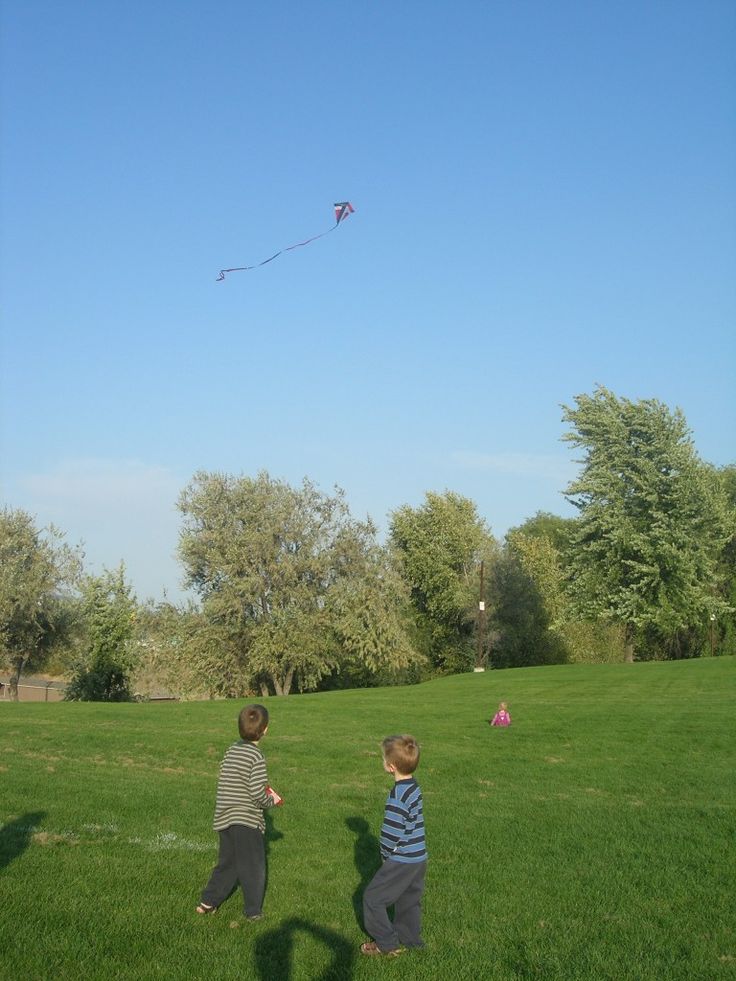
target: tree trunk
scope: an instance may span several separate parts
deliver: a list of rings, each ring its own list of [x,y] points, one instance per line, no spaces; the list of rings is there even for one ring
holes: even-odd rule
[[[286,671],[282,681],[275,672],[271,676],[274,687],[275,694],[278,696],[287,696],[290,692],[294,674],[294,668],[292,667]]]
[[[634,663],[634,641],[635,629],[632,624],[627,624],[625,630],[624,653],[626,663]]]
[[[9,687],[10,691],[10,698],[13,702],[19,700],[18,686],[22,672],[28,658],[20,656],[13,664],[14,670],[14,674],[11,675]]]
[[[260,681],[259,685],[262,697],[269,697],[270,693],[266,681]]]

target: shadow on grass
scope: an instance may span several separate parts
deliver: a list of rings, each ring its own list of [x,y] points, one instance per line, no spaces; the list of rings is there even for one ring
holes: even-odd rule
[[[360,876],[360,881],[352,896],[353,907],[357,923],[363,930],[363,895],[367,886],[381,865],[378,839],[370,830],[368,823],[363,817],[348,817],[345,822],[348,829],[356,835],[354,847],[354,860],[355,866]]]
[[[264,902],[268,889],[269,867],[270,863],[269,860],[271,844],[283,838],[283,833],[275,829],[273,823],[273,818],[269,810],[264,811],[265,826],[264,843],[265,848],[266,868],[266,875],[264,895]]]
[[[2,870],[23,853],[28,846],[32,836],[37,830],[37,825],[46,817],[46,812],[28,812],[0,828],[0,870]]]
[[[313,981],[348,981],[352,977],[355,951],[352,945],[343,937],[333,931],[297,917],[292,917],[284,922],[278,927],[260,935],[257,940],[254,948],[257,976],[261,981],[296,981],[306,976],[300,966],[292,964],[295,937],[301,933],[311,936],[331,951],[332,957],[330,964],[318,975],[310,976]]]

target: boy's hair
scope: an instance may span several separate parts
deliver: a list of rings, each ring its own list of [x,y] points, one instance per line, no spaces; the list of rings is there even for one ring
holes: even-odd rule
[[[381,743],[384,761],[396,767],[401,774],[412,774],[418,766],[420,754],[420,748],[413,736],[404,734],[387,737]]]
[[[267,709],[263,705],[257,704],[253,704],[245,707],[240,711],[238,718],[238,727],[240,735],[242,739],[254,742],[260,740],[269,722],[269,714]]]

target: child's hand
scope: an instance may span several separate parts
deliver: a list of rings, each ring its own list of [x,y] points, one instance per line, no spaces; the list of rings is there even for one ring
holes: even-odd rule
[[[266,791],[272,798],[275,806],[279,806],[283,804],[283,798],[274,790],[269,786],[267,786]]]

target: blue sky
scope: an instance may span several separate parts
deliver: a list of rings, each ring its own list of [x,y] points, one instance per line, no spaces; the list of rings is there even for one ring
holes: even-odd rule
[[[295,484],[307,475],[327,491],[341,485],[356,518],[370,514],[384,531],[390,510],[448,488],[471,497],[497,536],[540,510],[571,514],[562,492],[577,469],[562,436],[561,405],[601,383],[628,398],[655,398],[684,410],[701,457],[720,466],[734,461],[736,421],[736,9],[731,0],[447,2],[241,2],[25,0],[2,11],[2,331],[0,353],[0,472],[3,502],[58,524],[71,542],[84,541],[90,571],[124,562],[139,596],[179,595],[177,496],[198,469],[253,474],[262,469]],[[356,213],[327,237],[216,284],[219,268],[248,265],[332,225],[337,200],[352,200]]]

